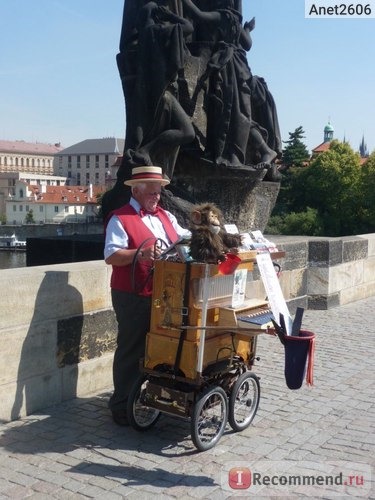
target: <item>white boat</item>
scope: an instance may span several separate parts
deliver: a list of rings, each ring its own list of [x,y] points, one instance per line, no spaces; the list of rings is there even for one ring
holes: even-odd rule
[[[0,236],[0,250],[26,250],[26,241],[20,240],[19,241],[15,234],[14,234],[10,236]]]

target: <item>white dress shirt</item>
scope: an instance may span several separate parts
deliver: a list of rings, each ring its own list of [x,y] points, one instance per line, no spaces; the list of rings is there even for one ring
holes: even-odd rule
[[[104,253],[104,258],[106,259],[118,250],[128,248],[128,236],[119,219],[116,215],[113,215],[109,221],[107,226]],[[156,238],[158,238],[161,242],[161,248],[167,247],[172,243],[166,233],[161,221],[158,217],[151,214],[146,214],[141,220],[146,225]],[[181,237],[189,238],[191,235],[190,231],[181,227],[178,223],[176,217],[170,212],[166,211],[167,214],[178,236]],[[133,198],[131,198],[129,204],[135,209],[138,214],[141,208],[140,204]]]

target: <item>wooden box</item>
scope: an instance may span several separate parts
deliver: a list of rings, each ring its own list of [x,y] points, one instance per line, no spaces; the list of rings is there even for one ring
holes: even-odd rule
[[[218,361],[229,358],[235,353],[242,357],[244,361],[247,365],[251,365],[255,354],[256,344],[256,335],[240,333],[231,334],[229,333],[223,333],[207,339],[206,338],[204,349],[203,366],[203,370]],[[179,340],[176,338],[155,334],[151,332],[147,334],[144,364],[144,368],[154,369],[158,366],[163,365],[167,365],[172,368],[175,363]],[[192,341],[186,340],[183,342],[182,353],[179,368],[184,376],[189,379],[195,380],[197,376],[197,366],[199,343],[198,341]]]
[[[219,275],[218,266],[195,263],[188,264],[164,261],[156,261],[154,271],[151,321],[150,328],[151,332],[176,338],[180,337],[181,326],[191,327],[204,325],[209,326],[217,326],[219,321],[218,310],[219,306],[230,303],[233,290],[233,275]],[[202,318],[202,314],[204,286],[208,286],[208,308],[206,318]],[[200,337],[200,329],[188,328],[186,339],[192,341],[197,341]],[[253,269],[253,260],[246,259],[237,268]],[[206,337],[217,335],[217,331],[207,330]],[[185,284],[187,274],[189,274],[189,283]],[[207,281],[204,279],[207,272]]]

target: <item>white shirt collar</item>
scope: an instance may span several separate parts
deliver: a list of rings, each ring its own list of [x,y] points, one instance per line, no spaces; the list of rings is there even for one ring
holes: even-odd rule
[[[131,198],[129,202],[129,203],[135,210],[138,214],[139,214],[141,207],[140,203],[132,197]]]

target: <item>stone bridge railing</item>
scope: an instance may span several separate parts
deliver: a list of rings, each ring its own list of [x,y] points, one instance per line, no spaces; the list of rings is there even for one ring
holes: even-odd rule
[[[116,324],[111,305],[109,284],[110,268],[102,261],[84,262],[4,270],[0,271],[0,340],[2,346],[0,352],[0,421],[10,421],[68,399],[106,390],[112,383],[112,359],[116,337]],[[278,262],[282,265],[281,285],[292,314],[298,304],[306,308],[323,309],[337,306],[371,296],[375,294],[375,234],[343,238],[273,237],[280,250],[285,250],[286,256]],[[248,282],[248,295],[263,297],[265,292],[263,286],[254,270],[252,281]]]

